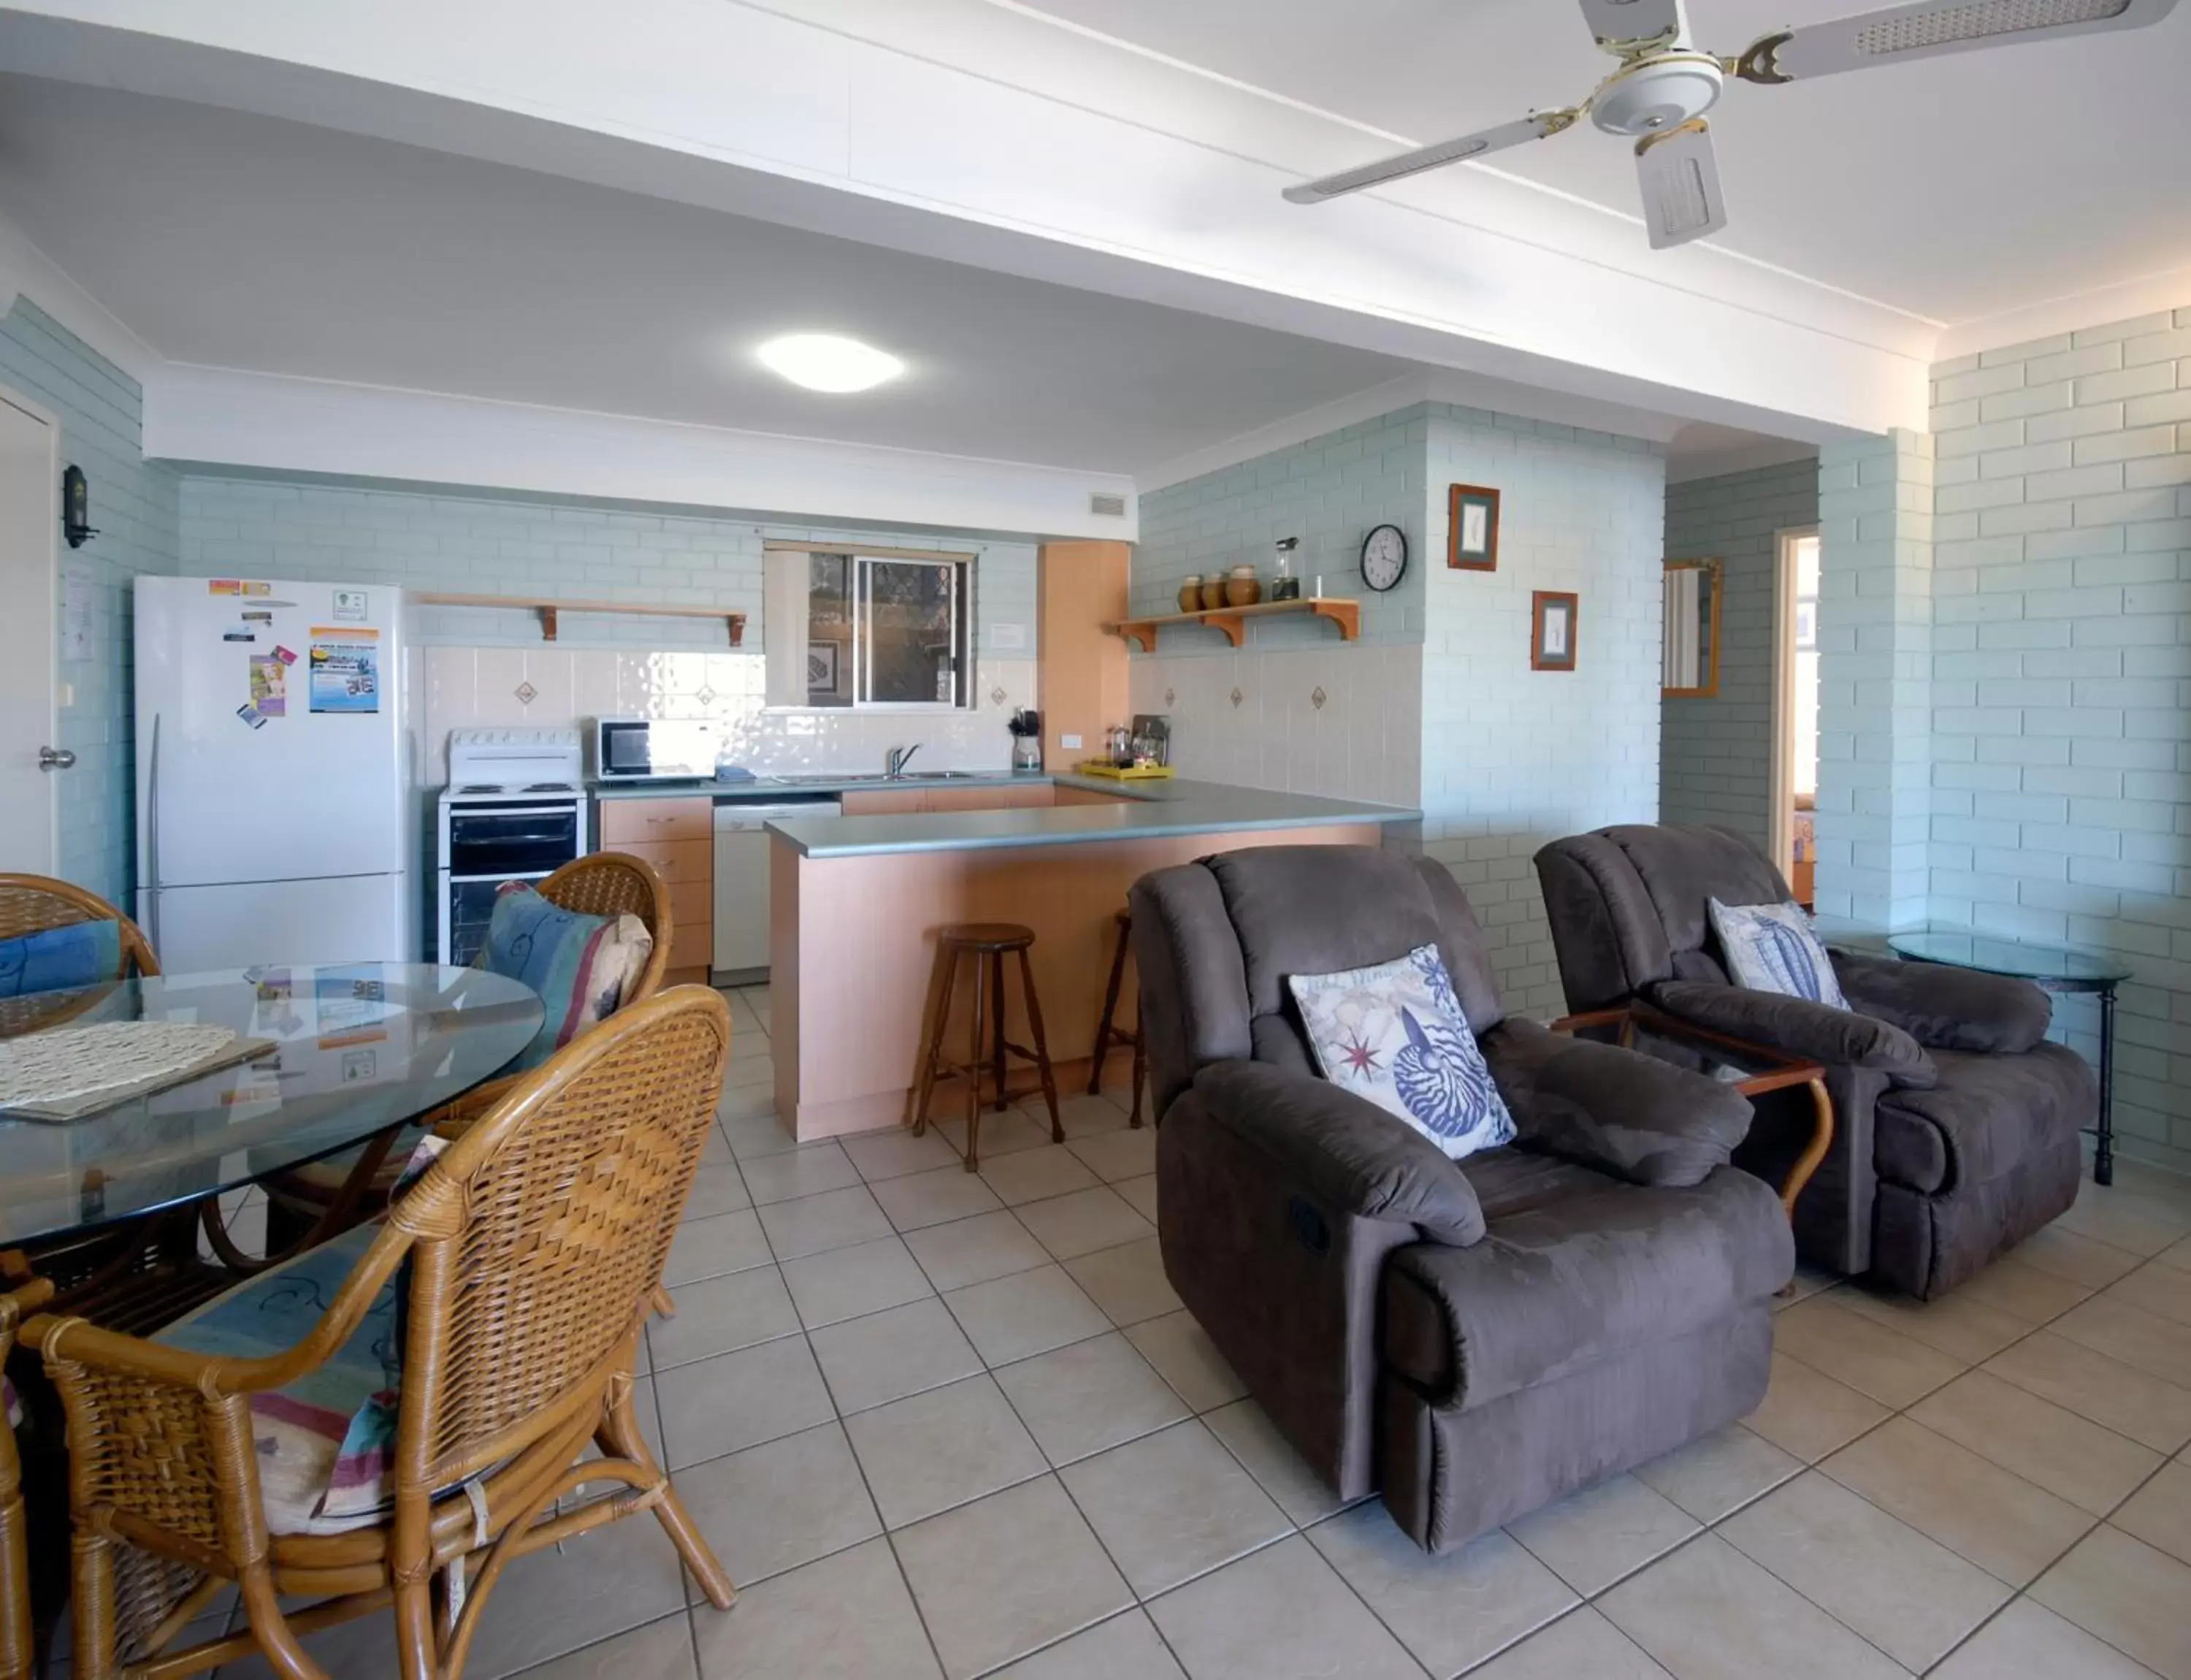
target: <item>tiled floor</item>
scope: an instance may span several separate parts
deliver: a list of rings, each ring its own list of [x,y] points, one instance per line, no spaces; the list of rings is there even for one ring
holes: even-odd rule
[[[793,1149],[770,1110],[765,994],[734,998],[741,1041],[722,1122],[670,1267],[677,1316],[652,1328],[646,1402],[680,1488],[743,1593],[727,1615],[686,1592],[653,1524],[633,1520],[518,1565],[497,1593],[469,1671],[478,1680],[894,1680],[1004,1673],[1016,1680],[1283,1680],[1296,1676],[1505,1680],[1854,1680],[1931,1672],[1954,1680],[2191,1675],[2191,1185],[2132,1166],[1978,1281],[1930,1307],[1809,1278],[1780,1315],[1772,1392],[1750,1420],[1433,1561],[1416,1552],[1374,1502],[1342,1511],[1285,1446],[1164,1284],[1153,1235],[1153,1139],[1107,1097],[1068,1099],[1067,1146],[1016,1115],[984,1123],[984,1172],[965,1175],[948,1141],[891,1134]],[[339,1680],[392,1674],[384,1617],[310,1642]]]

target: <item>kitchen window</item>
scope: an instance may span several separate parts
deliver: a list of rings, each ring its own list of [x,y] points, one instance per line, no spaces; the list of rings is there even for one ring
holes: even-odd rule
[[[973,599],[971,557],[782,550],[766,554],[765,635],[770,704],[799,709],[961,709],[971,704]]]

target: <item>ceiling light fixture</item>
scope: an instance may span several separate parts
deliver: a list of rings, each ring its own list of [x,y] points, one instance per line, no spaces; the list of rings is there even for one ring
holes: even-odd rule
[[[906,369],[901,358],[850,338],[829,333],[795,333],[777,337],[760,345],[756,354],[764,365],[788,380],[807,390],[833,394],[847,394],[866,390],[900,376]]]

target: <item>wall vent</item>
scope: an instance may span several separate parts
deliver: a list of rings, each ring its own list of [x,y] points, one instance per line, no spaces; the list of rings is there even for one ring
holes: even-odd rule
[[[1091,493],[1090,498],[1090,511],[1092,515],[1113,518],[1124,518],[1127,513],[1126,498],[1123,494],[1110,493]]]

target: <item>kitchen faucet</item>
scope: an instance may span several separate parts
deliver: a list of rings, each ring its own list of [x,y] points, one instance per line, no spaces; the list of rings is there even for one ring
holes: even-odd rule
[[[899,779],[903,777],[905,766],[919,749],[920,743],[917,743],[911,746],[890,748],[886,753],[885,779]]]

